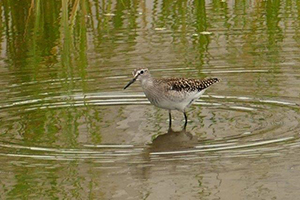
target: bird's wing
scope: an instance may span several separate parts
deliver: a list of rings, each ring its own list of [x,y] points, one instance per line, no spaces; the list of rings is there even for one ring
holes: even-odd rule
[[[199,91],[203,90],[207,88],[213,84],[218,82],[221,81],[217,78],[207,78],[202,80],[192,79],[176,78],[172,78],[170,79],[165,79],[166,84],[167,82],[168,88],[169,90],[182,91],[188,91],[186,92],[195,91]]]

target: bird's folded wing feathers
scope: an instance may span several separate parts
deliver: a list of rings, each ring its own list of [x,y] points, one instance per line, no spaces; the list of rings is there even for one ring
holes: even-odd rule
[[[207,88],[213,84],[218,82],[221,81],[217,78],[207,78],[203,80],[192,79],[176,78],[172,79],[165,79],[166,82],[170,90],[181,91],[183,90],[188,92],[198,90],[196,91],[200,91]]]

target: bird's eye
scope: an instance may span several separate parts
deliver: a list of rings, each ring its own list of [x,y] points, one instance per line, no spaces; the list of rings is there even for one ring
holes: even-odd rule
[[[144,72],[145,71],[141,71],[140,74],[143,74]]]

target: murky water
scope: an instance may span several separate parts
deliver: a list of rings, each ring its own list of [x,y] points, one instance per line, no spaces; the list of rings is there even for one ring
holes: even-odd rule
[[[300,39],[300,2],[296,1],[139,1],[91,1],[87,0],[15,1],[5,0],[0,2],[0,157],[0,189],[1,199],[298,199],[300,194],[300,128],[299,124],[300,92]],[[208,89],[206,94],[188,110],[189,121],[186,132],[181,130],[183,123],[182,113],[174,112],[173,130],[168,130],[168,112],[154,107],[148,102],[137,82],[124,91],[124,87],[130,79],[132,70],[137,67],[148,67],[155,77],[182,77],[201,78],[211,76],[221,78],[221,82]]]

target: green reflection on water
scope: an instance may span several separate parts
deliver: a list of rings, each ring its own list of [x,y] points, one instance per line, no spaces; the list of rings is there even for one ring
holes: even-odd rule
[[[60,95],[69,95],[74,93],[79,87],[82,92],[89,89],[86,83],[87,70],[88,62],[86,54],[87,48],[87,33],[86,14],[88,11],[86,1],[38,1],[23,1],[16,5],[13,1],[4,1],[0,4],[1,10],[4,10],[4,19],[0,24],[5,27],[6,32],[5,36],[8,48],[6,49],[7,55],[7,66],[14,79],[10,80],[11,84],[20,84],[10,91],[15,95],[8,93],[8,98],[24,100],[31,99],[40,99]],[[37,106],[36,111],[27,112],[25,106],[13,113],[19,117],[14,126],[7,125],[8,127],[3,131],[4,135],[12,141],[16,138],[22,138],[26,145],[31,145],[38,144],[47,145],[51,144],[56,145],[70,146],[74,147],[78,145],[79,130],[79,126],[85,125],[93,139],[92,141],[97,143],[101,142],[100,126],[95,123],[100,121],[99,110],[86,105],[82,108],[71,107],[66,109],[39,109]],[[45,101],[41,101],[42,108]],[[69,104],[73,105],[71,98]],[[15,127],[19,127],[16,131]]]

